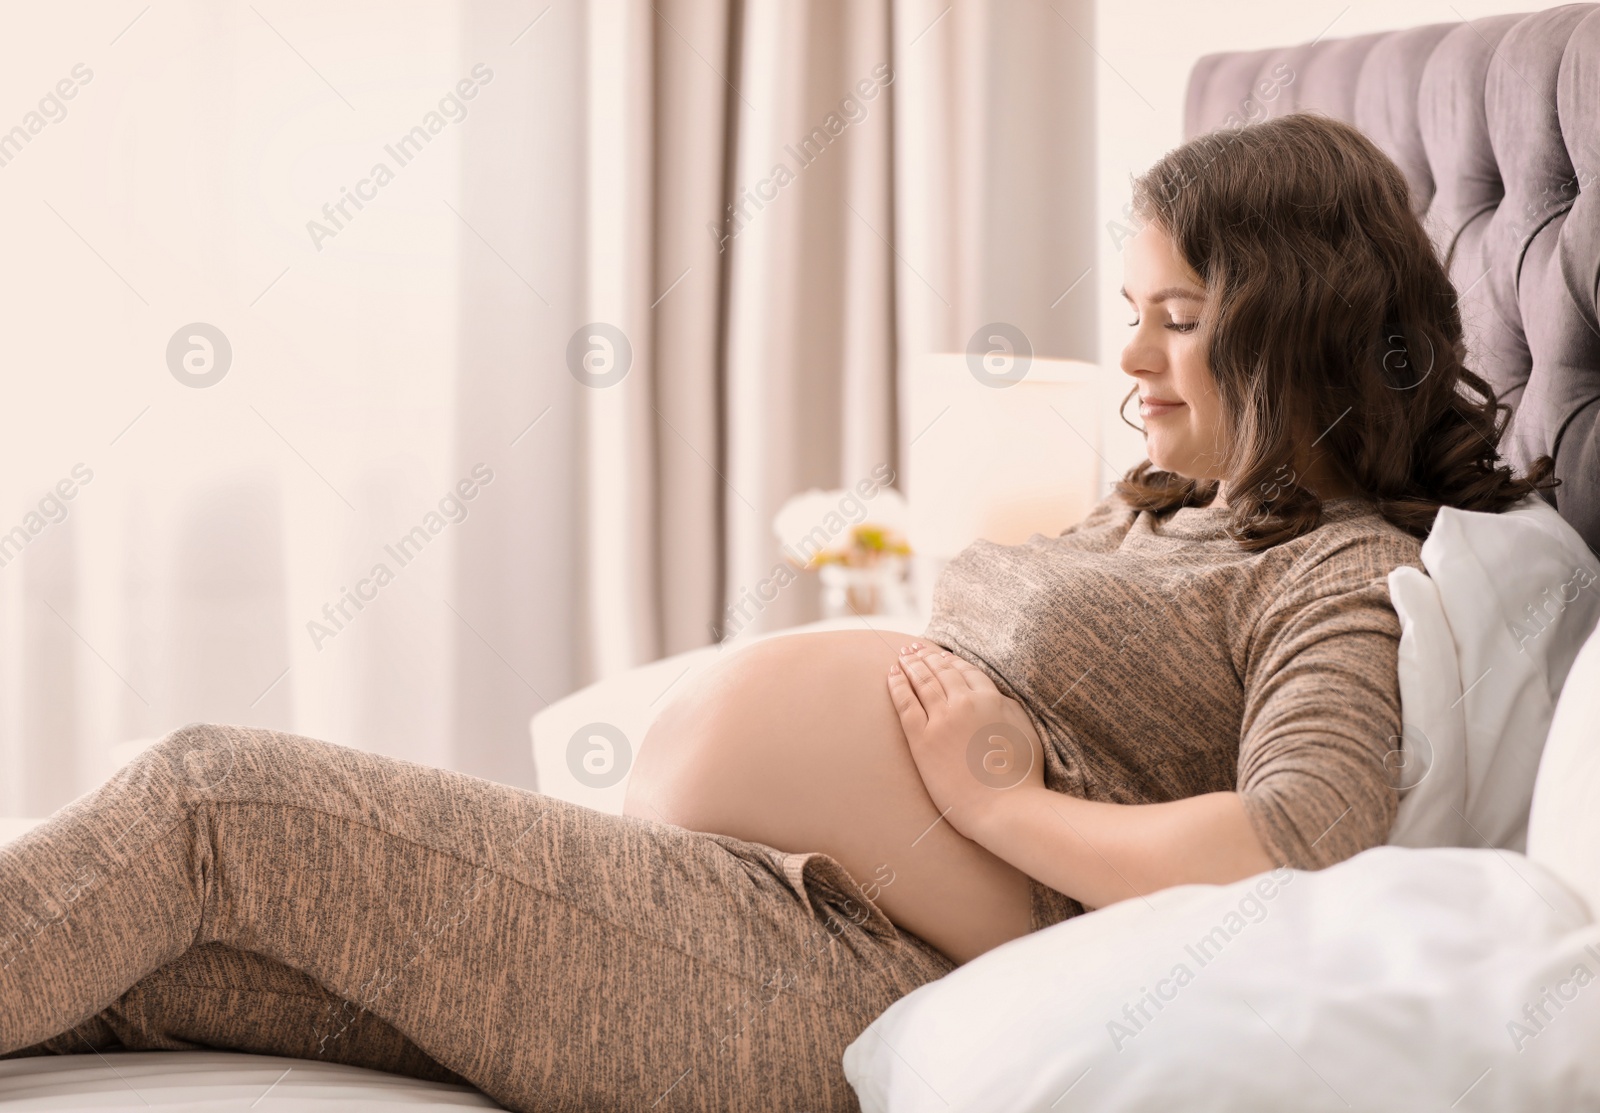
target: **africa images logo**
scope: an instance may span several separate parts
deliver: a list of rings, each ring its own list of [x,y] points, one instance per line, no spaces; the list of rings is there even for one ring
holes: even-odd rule
[[[422,518],[419,523],[382,548],[387,559],[376,560],[366,575],[358,580],[354,589],[342,586],[334,600],[323,606],[320,619],[311,619],[305,624],[313,646],[320,652],[326,643],[342,631],[409,565],[415,560],[432,541],[449,527],[465,521],[470,511],[468,506],[496,476],[486,464],[479,463],[448,492]]]
[[[314,219],[307,222],[306,227],[314,248],[320,252],[326,241],[334,237],[354,219],[351,206],[358,212],[377,198],[380,189],[394,181],[399,170],[410,164],[432,140],[450,125],[462,122],[468,115],[467,101],[475,99],[481,89],[493,80],[495,74],[484,62],[472,66],[470,78],[463,78],[438,102],[437,107],[424,113],[420,122],[393,143],[384,145],[383,150],[389,161],[377,161],[366,176],[357,180],[353,189],[341,186],[339,198],[322,206],[322,221]]]
[[[870,76],[861,78],[816,127],[794,143],[784,145],[784,151],[793,161],[793,167],[786,161],[775,162],[769,173],[751,186],[742,187],[735,192],[736,200],[727,204],[723,221],[707,222],[707,230],[718,245],[719,254],[725,251],[729,241],[738,237],[757,213],[776,200],[782,190],[797,180],[801,172],[817,161],[848,128],[858,125],[868,117],[868,106],[895,78],[888,62],[880,62],[870,72]]]

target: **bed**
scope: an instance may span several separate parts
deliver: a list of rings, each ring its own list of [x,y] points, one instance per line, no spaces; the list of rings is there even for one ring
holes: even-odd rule
[[[337,1064],[222,1051],[170,1051],[73,1055],[0,1061],[0,1109],[65,1110],[259,1109],[266,1113],[283,1109],[353,1113],[376,1113],[397,1108],[413,1112],[503,1108],[474,1088],[422,1080]]]
[[[1262,51],[1207,56],[1192,71],[1186,106],[1187,135],[1298,110],[1319,110],[1359,125],[1403,167],[1437,247],[1448,255],[1468,326],[1473,364],[1515,406],[1507,455],[1518,466],[1549,453],[1563,482],[1550,501],[1593,549],[1600,548],[1600,322],[1595,311],[1600,268],[1600,5],[1585,4]],[[495,1107],[474,1091],[331,1065],[220,1052],[159,1052],[0,1061],[0,1109],[211,1107],[322,1109]],[[604,810],[620,810],[622,776],[579,775],[583,729],[601,721],[617,725],[628,739],[641,739],[665,691],[719,653],[711,647],[655,663],[570,695],[536,716],[531,733],[544,790]]]

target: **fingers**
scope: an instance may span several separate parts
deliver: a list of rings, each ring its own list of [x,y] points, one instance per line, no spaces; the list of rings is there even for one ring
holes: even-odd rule
[[[920,645],[915,652],[939,677],[947,694],[953,695],[964,690],[983,692],[996,692],[997,688],[984,672],[958,654],[947,651],[936,645]]]
[[[927,712],[902,668],[897,664],[890,667],[888,678],[888,686],[892,702],[908,737],[926,727],[928,720]]]
[[[935,669],[924,648],[918,642],[901,649],[900,665],[902,670],[908,677],[919,699],[927,710],[931,712],[948,704],[951,692],[946,687],[943,677],[948,674],[964,690],[965,684],[946,668]]]
[[[991,692],[998,692],[997,688],[989,676],[975,665],[956,654],[952,654],[948,660],[964,679],[969,687],[974,691]]]
[[[959,693],[966,693],[970,691],[970,685],[965,675],[958,667],[959,656],[936,647],[924,647],[920,654],[921,658],[939,680],[947,698],[953,698]]]

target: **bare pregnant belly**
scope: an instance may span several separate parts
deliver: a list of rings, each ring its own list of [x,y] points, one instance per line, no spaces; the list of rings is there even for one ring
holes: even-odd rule
[[[745,647],[703,674],[664,709],[644,739],[629,782],[625,813],[754,841],[789,852],[823,851],[844,865],[891,920],[961,963],[1030,929],[1031,902],[1026,875],[955,832],[940,816],[922,783],[888,694],[885,675],[908,635],[843,630],[776,637]]]

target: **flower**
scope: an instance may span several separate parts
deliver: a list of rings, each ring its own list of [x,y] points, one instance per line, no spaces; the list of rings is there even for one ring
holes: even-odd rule
[[[904,498],[894,488],[882,487],[863,497],[852,490],[823,490],[812,488],[787,500],[774,518],[773,529],[788,560],[801,568],[815,568],[830,562],[855,567],[874,565],[891,556],[908,556],[911,551],[905,534],[908,511]]]

